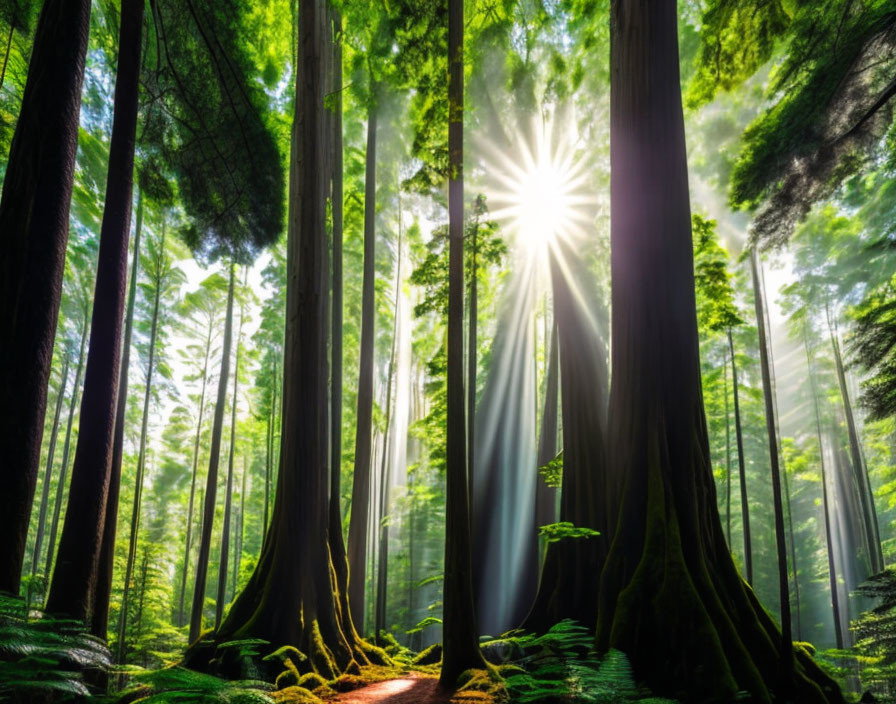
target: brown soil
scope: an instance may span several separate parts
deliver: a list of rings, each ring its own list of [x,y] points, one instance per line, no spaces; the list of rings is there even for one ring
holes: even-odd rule
[[[342,704],[448,704],[451,700],[450,695],[438,689],[438,681],[434,678],[412,673],[404,677],[380,682],[349,692],[341,694],[328,701]]]

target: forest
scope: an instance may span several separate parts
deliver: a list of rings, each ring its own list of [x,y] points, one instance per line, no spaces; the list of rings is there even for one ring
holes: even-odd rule
[[[896,1],[886,0],[0,0],[0,701],[17,703],[602,704],[896,702]]]

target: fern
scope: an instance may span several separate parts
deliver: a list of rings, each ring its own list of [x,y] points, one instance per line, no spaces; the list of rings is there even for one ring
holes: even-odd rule
[[[226,680],[210,675],[193,671],[179,666],[174,666],[158,670],[138,670],[132,669],[131,684],[119,694],[118,702],[148,704],[273,704],[274,700],[269,694],[275,690],[273,685],[262,681],[252,680]]]
[[[629,661],[623,653],[613,649],[599,659],[593,649],[593,636],[589,629],[571,620],[563,620],[541,636],[529,634],[518,635],[512,634],[493,642],[516,646],[526,653],[518,662],[527,672],[512,675],[505,680],[511,701],[523,704],[549,704],[555,702],[573,702],[579,704],[616,704],[622,702],[650,702],[654,704],[672,704],[672,700],[650,698],[650,692],[635,682]]]
[[[103,641],[87,633],[83,625],[77,621],[54,618],[27,609],[23,599],[0,594],[0,700],[27,702],[41,699],[55,701],[88,698],[91,692],[84,675],[88,672],[104,673],[111,669],[111,656]]]

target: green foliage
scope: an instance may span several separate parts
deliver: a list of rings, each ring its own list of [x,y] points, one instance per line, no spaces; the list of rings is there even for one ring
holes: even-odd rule
[[[563,453],[562,451],[544,465],[538,468],[539,473],[547,486],[554,488],[559,488],[562,486],[563,464]]]
[[[539,637],[531,634],[513,635],[501,640],[527,653],[517,663],[525,669],[526,673],[514,674],[506,679],[506,686],[512,701],[524,704],[537,704],[561,701],[582,704],[615,704],[621,702],[647,702],[673,704],[671,700],[651,698],[649,691],[635,682],[629,661],[621,651],[611,650],[599,658],[593,651],[593,634],[582,625],[570,620],[564,620]]]
[[[695,282],[697,303],[698,325],[700,329],[710,332],[725,331],[743,323],[736,305],[731,275],[728,270],[729,256],[725,249],[719,244],[716,232],[716,221],[694,214],[692,219],[695,265]]]
[[[570,522],[558,522],[539,527],[539,536],[547,541],[547,543],[555,543],[567,539],[575,539],[595,537],[601,535],[598,531],[585,527],[578,527]]]
[[[107,671],[111,668],[111,655],[102,640],[91,636],[80,622],[55,618],[42,614],[26,613],[24,600],[0,594],[0,699],[25,702],[48,698],[86,697],[90,695],[91,689],[84,676],[89,671],[95,674]]]
[[[226,680],[177,666],[156,670],[131,670],[129,673],[132,684],[122,691],[117,701],[124,702],[140,701],[149,704],[179,704],[183,703],[210,704],[271,704],[275,701],[270,695],[274,690],[274,686],[266,682],[253,680]]]

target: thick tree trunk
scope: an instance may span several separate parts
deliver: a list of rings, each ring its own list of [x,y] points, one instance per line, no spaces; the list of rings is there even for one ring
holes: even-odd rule
[[[536,598],[524,624],[529,631],[544,632],[560,620],[571,619],[590,626],[596,622],[600,572],[606,558],[612,526],[609,510],[605,438],[606,424],[605,408],[607,383],[600,341],[588,317],[588,311],[576,294],[589,290],[588,273],[578,261],[571,243],[556,242],[550,254],[551,278],[557,334],[563,442],[563,473],[561,491],[560,521],[599,531],[600,536],[563,539],[548,546]]]
[[[155,364],[155,355],[162,282],[157,274],[154,281],[153,308],[148,349],[147,369],[142,412],[141,428],[131,516],[128,554],[118,626],[117,659],[119,663],[123,663],[127,650],[126,640],[130,584],[132,580],[137,551],[142,497],[146,458],[146,443],[147,439],[150,401],[152,396],[152,382]],[[158,253],[159,261],[164,257],[164,246],[165,230],[163,225],[160,248]]]
[[[467,469],[470,497],[470,505],[473,506],[473,490],[475,469],[474,464],[476,405],[477,398],[478,334],[478,221],[472,231],[472,241],[469,302],[467,373]]]
[[[54,572],[46,607],[48,611],[88,622],[92,620],[110,479],[121,356],[122,330],[127,287],[128,249],[130,229],[144,0],[122,0],[118,58],[105,204],[101,230],[90,337],[76,448],[67,508]]]
[[[61,293],[78,136],[81,95],[90,20],[91,0],[45,0],[35,33],[27,79],[5,172],[0,208],[0,334],[7,343],[0,346],[0,456],[0,536],[0,591],[18,594],[33,498],[40,464],[46,400]]]
[[[727,332],[732,372],[732,388],[735,419],[735,432],[738,457],[739,480],[742,522],[742,527],[744,547],[744,563],[745,575],[747,583],[752,585],[753,581],[752,558],[752,549],[749,508],[743,439],[739,400],[739,389],[737,371],[737,364],[731,328]]]
[[[781,678],[784,686],[789,688],[793,675],[793,656],[789,584],[782,490],[781,473],[779,464],[778,441],[771,376],[771,362],[766,331],[764,298],[759,276],[758,251],[753,247],[750,260],[753,282],[765,410],[765,416],[769,447],[769,454],[773,496],[773,506],[778,569],[781,622],[782,627],[780,652],[781,662]]]
[[[559,386],[558,324],[556,314],[551,327],[550,344],[545,387],[544,405],[538,445],[537,464],[540,469],[557,456],[557,451]],[[556,489],[548,486],[540,473],[536,480],[536,506],[535,515],[536,531],[542,526],[554,523],[556,519]]]
[[[655,693],[690,701],[732,702],[739,691],[747,691],[755,702],[770,702],[776,696],[802,702],[844,702],[836,684],[801,653],[794,688],[780,670],[782,637],[777,627],[738,574],[725,541],[709,459],[708,435],[702,400],[686,158],[677,43],[677,3],[670,0],[613,0],[611,7],[611,155],[612,384],[609,415],[610,464],[620,488],[618,520],[601,581],[597,649],[619,648],[630,657],[636,679],[643,679]]]
[[[54,511],[51,523],[44,572],[44,574],[49,581],[56,551],[56,541],[63,502],[66,495],[66,482],[68,474],[72,433],[81,387],[82,374],[84,367],[87,336],[87,311],[82,311],[83,316],[76,371],[72,393],[69,404],[66,433],[63,447],[62,462],[54,502]]]
[[[290,643],[308,657],[296,665],[331,679],[357,661],[367,663],[362,644],[344,624],[335,591],[328,545],[328,435],[329,431],[327,333],[330,322],[328,311],[328,259],[325,224],[326,187],[324,170],[318,168],[324,158],[324,63],[327,27],[321,0],[309,0],[299,5],[300,48],[296,79],[297,95],[292,142],[287,261],[287,298],[281,452],[274,510],[257,567],[214,637],[216,643],[247,637],[267,639],[273,648]],[[191,659],[208,663],[211,649],[200,642]]]
[[[178,619],[177,624],[184,625],[184,606],[192,543],[192,528],[198,473],[202,429],[204,417],[206,388],[207,390],[208,370],[214,319],[210,318],[207,332],[202,373],[202,377],[196,433],[194,439],[190,495],[188,503],[187,519],[183,565],[179,594]]]
[[[845,415],[850,448],[850,454],[856,483],[861,503],[862,516],[866,537],[869,563],[873,574],[880,573],[884,568],[880,537],[873,494],[863,456],[848,389],[838,338],[828,309],[827,317],[841,397]]]
[[[221,549],[219,563],[215,619],[215,628],[219,628],[222,618],[226,594],[230,540],[234,461],[235,451],[239,370],[241,335],[244,313],[241,305],[240,316],[240,321],[237,331],[235,350],[234,377],[231,420],[231,432],[229,452],[227,479],[225,493],[225,504],[223,520]]]
[[[201,633],[212,532],[214,520],[224,413],[225,409],[232,339],[235,263],[231,261],[221,363],[212,432],[209,465],[207,477],[202,525],[192,603],[189,633],[189,643],[195,642]]]
[[[814,368],[808,340],[808,330],[804,328],[804,343],[807,360],[808,377],[810,382],[819,455],[821,475],[826,547],[829,575],[829,579],[836,648],[843,649],[844,643],[839,598],[839,591],[831,524],[831,514],[829,502],[821,424]]]
[[[348,539],[348,597],[353,623],[363,631],[365,620],[365,595],[368,525],[371,478],[374,339],[375,288],[375,240],[377,107],[375,103],[376,90],[372,88],[371,104],[368,113],[365,186],[364,241],[360,354],[356,422],[355,454],[350,521]]]
[[[109,490],[105,515],[102,546],[99,562],[91,630],[92,635],[106,639],[108,630],[109,604],[112,585],[120,490],[128,390],[128,376],[138,273],[140,258],[140,247],[143,219],[143,196],[141,191],[138,195],[133,256],[130,277],[124,336],[118,386],[114,436],[110,468]]]
[[[461,672],[467,669],[485,667],[479,646],[473,593],[469,481],[466,463],[466,436],[464,381],[463,377],[464,241],[463,125],[464,121],[463,38],[464,0],[448,0],[448,30],[449,170],[448,199],[449,221],[449,278],[447,352],[447,426],[446,449],[446,520],[443,600],[443,656],[439,683],[445,689],[453,689]]]
[[[64,362],[55,407],[53,423],[47,457],[47,463],[42,488],[37,529],[33,547],[31,567],[31,577],[35,576],[38,563],[40,558],[47,517],[50,490],[61,411],[64,402],[70,364],[70,353],[67,348],[64,353]]]

